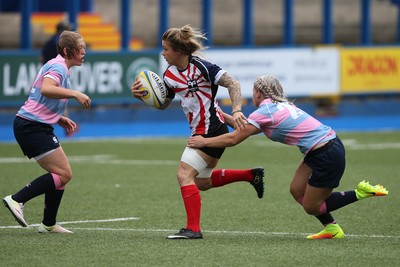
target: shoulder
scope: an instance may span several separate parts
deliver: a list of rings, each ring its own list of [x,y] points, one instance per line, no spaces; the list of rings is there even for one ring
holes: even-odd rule
[[[179,76],[178,74],[179,72],[177,68],[175,66],[171,65],[167,67],[162,76],[163,79],[166,84],[167,84],[169,80],[173,80],[177,79],[175,77]]]
[[[52,60],[49,61],[44,67],[43,71],[44,77],[49,77],[49,76],[56,80],[60,82],[62,81],[68,76],[69,72],[69,71],[65,63],[66,62],[61,61],[61,62],[54,59],[54,61]]]
[[[196,56],[192,56],[191,60],[191,64],[192,64],[198,68],[206,79],[210,81],[219,80],[219,79],[225,72],[221,67],[205,59]]]
[[[177,68],[175,66],[171,65],[169,65],[165,70],[163,74],[164,77],[166,74],[166,73],[171,72],[175,69],[176,71]]]
[[[192,56],[190,62],[191,63],[197,66],[203,66],[203,67],[208,69],[213,68],[220,68],[219,66],[203,58],[201,58],[197,56]]]
[[[54,71],[59,73],[63,75],[67,75],[68,73],[68,69],[65,63],[66,62],[62,62],[56,61],[52,63],[54,64],[50,64],[49,69],[50,71]]]
[[[204,64],[210,64],[212,63],[207,60],[198,56],[192,55],[190,59],[190,61],[194,63],[198,62]]]
[[[278,110],[276,103],[274,103],[268,99],[263,100],[257,108],[257,109],[252,112],[248,117],[248,118],[256,121],[261,119],[265,120],[265,118],[272,118],[274,113]]]

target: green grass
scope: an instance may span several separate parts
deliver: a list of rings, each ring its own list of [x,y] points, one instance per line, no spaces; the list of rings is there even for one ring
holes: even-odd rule
[[[73,142],[61,142],[70,159],[74,177],[67,187],[59,212],[58,222],[66,222],[64,226],[74,231],[74,235],[39,235],[34,228],[9,227],[18,226],[6,208],[0,206],[0,266],[376,266],[398,266],[400,249],[399,174],[400,134],[392,133],[340,134],[347,148],[347,168],[338,190],[352,190],[362,179],[384,184],[390,192],[388,197],[370,198],[353,204],[334,212],[334,216],[345,232],[347,238],[339,240],[307,240],[305,236],[323,229],[318,221],[305,213],[289,194],[289,184],[294,171],[302,157],[297,148],[274,143],[261,136],[254,137],[233,148],[228,148],[219,164],[218,168],[243,168],[264,166],[267,174],[265,197],[260,201],[253,188],[245,183],[236,183],[202,193],[202,220],[203,240],[168,240],[164,237],[185,226],[186,218],[176,177],[178,163],[187,139],[104,140]],[[44,172],[35,162],[24,159],[17,144],[0,144],[0,197],[16,192],[27,183]],[[43,196],[26,203],[25,218],[29,224],[41,223]],[[108,219],[136,217],[136,220],[95,222]]]

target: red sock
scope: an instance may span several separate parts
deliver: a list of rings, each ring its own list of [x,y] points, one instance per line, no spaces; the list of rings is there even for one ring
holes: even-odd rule
[[[186,228],[191,230],[195,232],[199,232],[200,230],[200,225],[201,203],[201,197],[200,192],[196,185],[194,184],[190,184],[192,185],[182,186],[181,188],[181,192],[185,207],[187,216],[187,224]]]
[[[218,187],[223,186],[227,184],[239,181],[244,181],[251,182],[254,178],[253,173],[251,169],[243,170],[233,170],[221,169],[219,170],[215,170],[213,171],[211,176],[212,184],[213,187]]]

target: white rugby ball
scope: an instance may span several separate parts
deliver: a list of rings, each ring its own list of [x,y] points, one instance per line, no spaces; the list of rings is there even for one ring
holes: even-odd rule
[[[166,98],[167,92],[165,85],[161,78],[155,73],[149,70],[144,70],[139,73],[138,78],[141,82],[143,86],[139,89],[146,92],[141,98],[146,105],[157,108],[160,108],[162,104],[164,104]]]

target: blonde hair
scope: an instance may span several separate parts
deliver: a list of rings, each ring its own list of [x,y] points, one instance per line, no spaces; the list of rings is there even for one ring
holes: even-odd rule
[[[71,59],[74,55],[79,53],[78,42],[79,39],[83,38],[80,34],[72,31],[63,31],[60,36],[59,40],[57,42],[57,53],[61,55],[63,57],[69,59]],[[66,48],[66,53],[64,53],[64,48]]]
[[[281,102],[287,102],[291,104],[293,104],[285,97],[283,89],[278,79],[273,76],[269,75],[258,76],[254,83],[254,88],[262,93],[265,98],[270,98],[274,101]]]
[[[185,54],[190,55],[199,50],[207,48],[203,45],[203,41],[207,39],[204,33],[197,29],[193,28],[189,25],[186,25],[180,28],[171,28],[164,32],[162,36],[162,40],[170,43],[171,48],[175,51],[180,51]]]

